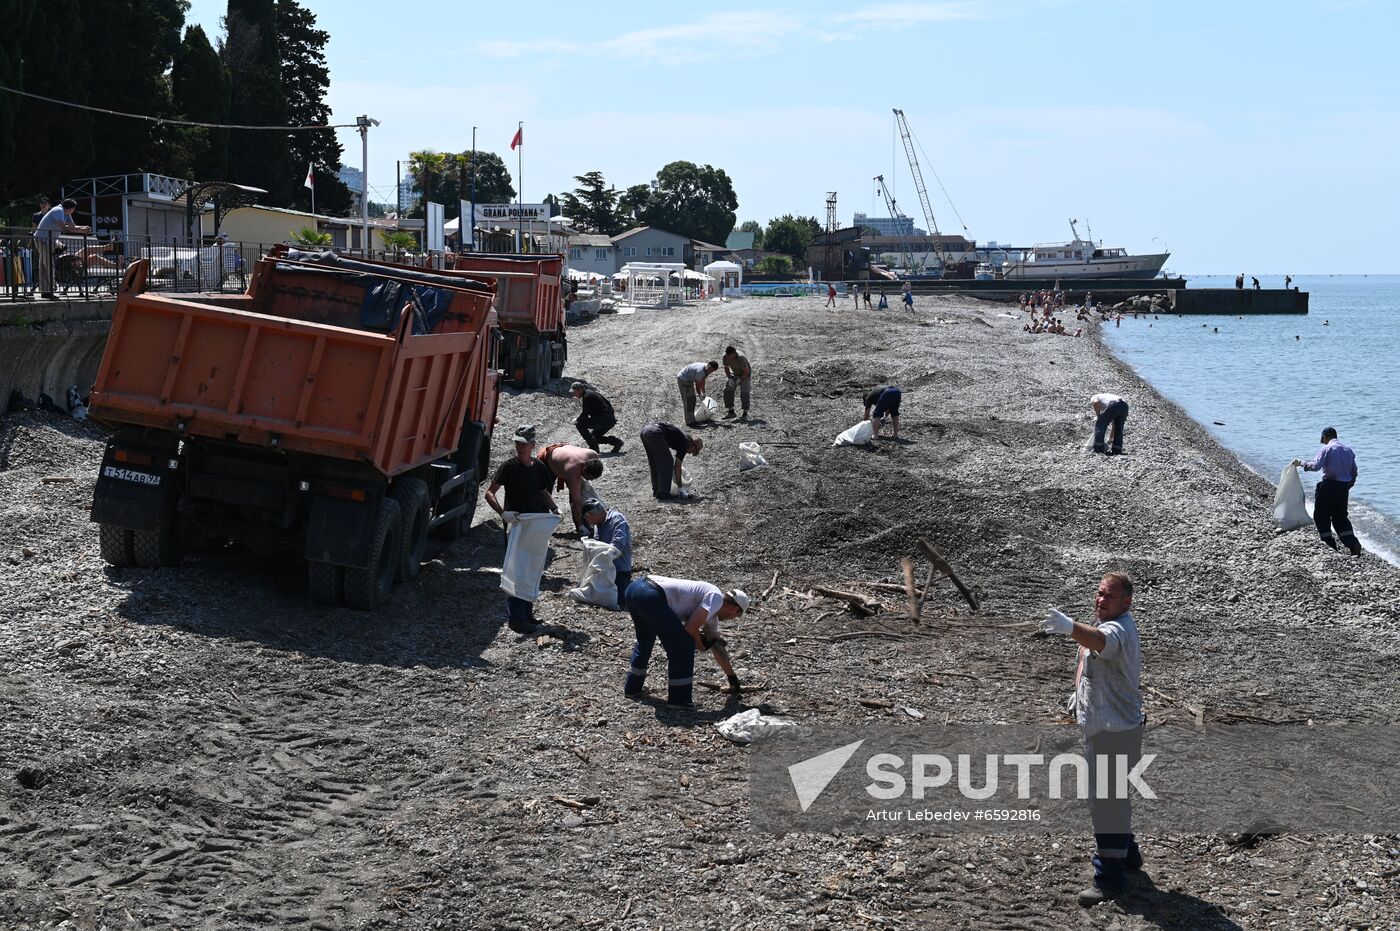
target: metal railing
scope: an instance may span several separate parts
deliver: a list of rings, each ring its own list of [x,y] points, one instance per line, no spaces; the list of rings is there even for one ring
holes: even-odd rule
[[[0,227],[0,301],[25,302],[45,300],[98,300],[115,296],[127,265],[139,259],[149,259],[151,267],[146,286],[149,291],[184,293],[244,293],[254,264],[276,244],[209,240],[197,245],[186,239],[107,237],[78,234],[39,234],[29,229]],[[442,254],[413,254],[372,251],[369,258],[409,265],[442,268]],[[354,257],[361,256],[358,250],[328,249]]]

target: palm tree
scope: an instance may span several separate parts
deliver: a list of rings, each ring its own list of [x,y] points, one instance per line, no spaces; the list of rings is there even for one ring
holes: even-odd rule
[[[450,169],[453,156],[447,153],[441,153],[429,149],[410,153],[409,162],[409,171],[415,177],[417,186],[421,194],[424,206],[431,199],[437,179]]]

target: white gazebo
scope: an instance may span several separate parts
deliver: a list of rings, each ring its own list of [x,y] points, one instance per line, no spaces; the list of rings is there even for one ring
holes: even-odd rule
[[[720,260],[704,266],[704,273],[717,282],[716,291],[717,295],[727,297],[741,297],[741,292],[743,273],[743,266],[733,262]]]
[[[625,302],[634,306],[668,307],[675,303],[683,303],[685,299],[684,281],[679,274],[686,270],[682,263],[642,263],[632,262],[624,265],[614,278],[626,280]],[[672,278],[674,272],[677,279],[673,287]]]

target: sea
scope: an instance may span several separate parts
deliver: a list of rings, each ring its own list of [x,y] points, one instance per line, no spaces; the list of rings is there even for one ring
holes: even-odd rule
[[[1400,275],[1295,275],[1292,284],[1311,295],[1308,316],[1148,315],[1105,325],[1105,343],[1124,362],[1206,428],[1247,466],[1275,484],[1292,458],[1311,460],[1318,450],[1321,430],[1330,425],[1356,453],[1359,475],[1350,497],[1350,513],[1362,545],[1400,566]],[[1188,276],[1188,288],[1233,288],[1234,276]],[[1318,473],[1301,473],[1310,504]],[[1258,276],[1264,288],[1282,288],[1283,276]]]

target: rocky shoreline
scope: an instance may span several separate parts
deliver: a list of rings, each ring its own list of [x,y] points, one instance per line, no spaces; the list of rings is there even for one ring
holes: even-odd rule
[[[720,738],[711,725],[734,709],[702,689],[691,713],[619,695],[632,631],[626,616],[578,606],[566,596],[578,573],[578,545],[560,535],[537,612],[553,631],[524,641],[503,626],[499,525],[484,518],[375,617],[308,606],[298,566],[231,552],[152,572],[103,568],[85,511],[102,446],[98,429],[38,413],[0,419],[0,695],[0,924],[16,928],[394,928],[1169,927],[1382,927],[1396,923],[1396,837],[1145,835],[1146,877],[1127,898],[1085,912],[1073,900],[1088,875],[1089,825],[1078,835],[765,835],[749,827],[746,751]],[[593,320],[572,330],[567,378],[501,399],[502,427],[532,421],[550,441],[573,440],[569,379],[594,381],[613,399],[627,444],[598,485],[633,521],[638,568],[770,593],[727,634],[744,680],[770,686],[751,699],[802,723],[842,726],[1060,722],[1073,652],[1027,627],[1052,603],[1087,618],[1097,577],[1114,568],[1134,575],[1152,721],[1229,720],[1392,723],[1400,710],[1392,685],[1400,653],[1400,571],[1369,554],[1356,561],[1323,548],[1310,530],[1276,534],[1269,515],[1273,489],[1109,352],[1099,339],[1025,334],[1014,312],[976,301],[920,297],[914,314],[823,310],[820,297],[753,299]],[[753,422],[708,427],[691,503],[652,501],[636,430],[649,419],[679,420],[673,375],[684,363],[717,357],[727,341],[742,345],[755,367]],[[950,583],[934,583],[927,623],[912,627],[891,584],[918,537],[932,541],[982,598],[980,630]],[[904,386],[903,443],[833,450],[830,440],[859,417],[864,390],[890,380]],[[1088,396],[1105,389],[1130,400],[1126,456],[1091,456]],[[760,442],[770,466],[739,473],[737,443]],[[817,585],[863,592],[871,616],[815,592]],[[510,430],[499,429],[494,459],[504,457]]]

